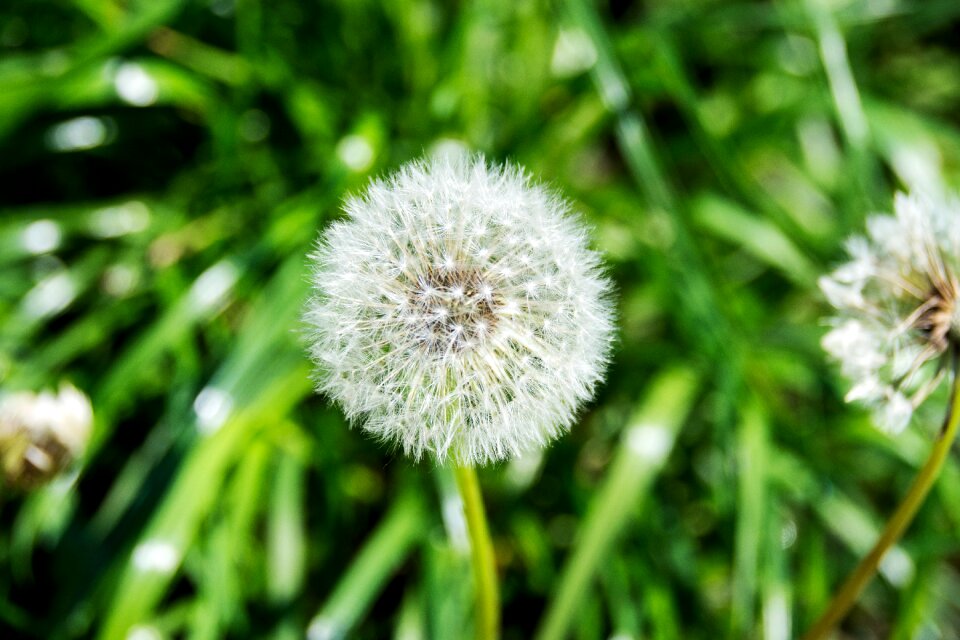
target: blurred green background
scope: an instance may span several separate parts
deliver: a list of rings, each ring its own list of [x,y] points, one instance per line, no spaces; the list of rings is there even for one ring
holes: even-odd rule
[[[407,160],[454,143],[520,164],[570,197],[592,226],[618,288],[620,336],[607,382],[571,433],[539,456],[481,471],[497,551],[507,638],[791,638],[808,625],[874,538],[929,448],[945,406],[935,397],[907,432],[893,439],[876,431],[862,412],[842,404],[844,385],[818,347],[827,308],[816,290],[816,276],[842,259],[842,241],[871,211],[888,210],[895,189],[950,187],[960,179],[960,4],[953,0],[643,1],[441,0],[4,0],[0,6],[0,383],[4,390],[52,388],[67,379],[92,396],[95,435],[80,469],[31,494],[3,488],[0,509],[0,637],[53,639],[274,638],[465,638],[472,624],[471,580],[450,472],[409,462],[348,428],[338,410],[311,392],[300,315],[308,289],[306,252],[346,195]],[[960,466],[953,460],[916,522],[847,620],[841,638],[960,638]]]

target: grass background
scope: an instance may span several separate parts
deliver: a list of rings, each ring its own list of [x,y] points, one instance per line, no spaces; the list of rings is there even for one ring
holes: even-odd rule
[[[449,472],[410,463],[347,427],[339,411],[311,392],[299,318],[307,290],[306,252],[342,199],[371,177],[440,146],[454,143],[517,162],[567,194],[589,221],[619,288],[620,335],[608,381],[571,434],[537,457],[482,470],[502,581],[506,638],[789,638],[803,631],[866,549],[925,456],[945,405],[935,397],[907,432],[893,439],[877,432],[863,413],[842,403],[844,385],[818,348],[826,309],[815,278],[842,258],[841,242],[873,211],[889,209],[894,190],[957,185],[960,159],[960,4],[949,0],[615,1],[264,0],[8,0],[0,4],[0,381],[4,390],[50,387],[68,379],[91,395],[96,415],[95,436],[81,470],[31,494],[4,489],[0,514],[0,626],[4,638],[303,638],[466,638],[472,621],[470,575]],[[845,638],[960,638],[958,551],[960,467],[952,460],[917,521],[845,624]]]

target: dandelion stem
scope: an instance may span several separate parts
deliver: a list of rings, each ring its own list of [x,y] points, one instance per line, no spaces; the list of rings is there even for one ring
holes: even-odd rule
[[[926,462],[919,472],[908,492],[887,523],[879,539],[869,553],[850,575],[833,598],[828,608],[801,640],[821,640],[844,618],[876,571],[883,556],[900,538],[909,526],[937,478],[951,448],[960,424],[960,380],[957,375],[958,365],[958,352],[954,349],[953,360],[953,379],[950,405],[944,426]]]
[[[491,540],[478,479],[474,467],[457,465],[455,471],[457,485],[464,505],[464,509],[470,541],[471,559],[475,580],[476,614],[476,636],[478,640],[496,640],[499,636],[499,604],[498,585],[493,545]]]

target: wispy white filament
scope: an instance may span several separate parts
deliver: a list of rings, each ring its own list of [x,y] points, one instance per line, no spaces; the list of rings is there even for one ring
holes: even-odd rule
[[[830,321],[833,328],[823,339],[823,347],[840,362],[843,372],[853,383],[845,399],[861,403],[873,410],[876,422],[884,430],[895,433],[906,428],[915,409],[937,386],[945,374],[944,357],[950,348],[955,348],[960,331],[960,309],[958,303],[960,264],[960,202],[900,193],[895,200],[895,215],[875,215],[868,220],[866,237],[853,237],[846,245],[851,260],[820,280],[820,287],[838,313]]]
[[[460,155],[407,164],[389,179],[374,181],[364,193],[345,202],[347,217],[328,228],[313,255],[315,293],[305,317],[311,328],[311,353],[318,366],[317,388],[338,402],[350,418],[379,439],[394,444],[416,460],[428,454],[441,463],[450,458],[461,464],[479,464],[507,458],[541,447],[568,428],[604,373],[612,332],[609,282],[601,273],[598,255],[588,249],[586,232],[564,201],[531,181],[518,167],[492,167],[481,158]]]

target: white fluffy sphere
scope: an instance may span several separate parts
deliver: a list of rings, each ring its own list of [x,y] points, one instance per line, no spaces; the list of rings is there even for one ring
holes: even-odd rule
[[[535,184],[517,166],[490,166],[483,158],[458,156],[409,163],[389,178],[375,181],[362,194],[345,202],[347,217],[326,229],[315,252],[314,294],[307,311],[318,390],[338,402],[350,419],[379,439],[395,445],[417,460],[428,454],[440,463],[479,464],[505,459],[542,446],[569,428],[579,407],[590,398],[606,367],[613,331],[609,281],[602,274],[598,255],[587,247],[587,233],[564,200]]]

